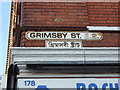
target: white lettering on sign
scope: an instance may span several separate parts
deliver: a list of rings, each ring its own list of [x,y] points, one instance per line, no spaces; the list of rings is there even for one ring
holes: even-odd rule
[[[58,39],[63,39],[66,40],[64,39],[70,40],[68,39],[72,40],[70,39],[75,40],[101,40],[103,38],[102,33],[94,32],[36,32],[30,31],[26,33],[26,38],[29,39],[35,40],[33,39],[38,40],[42,40],[53,39],[51,40]]]
[[[57,48],[80,48],[82,45],[82,41],[45,41],[46,47]]]

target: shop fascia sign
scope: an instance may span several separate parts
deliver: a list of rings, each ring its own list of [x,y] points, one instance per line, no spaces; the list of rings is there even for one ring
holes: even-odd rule
[[[28,31],[26,34],[26,38],[30,40],[78,40],[76,41],[81,40],[101,40],[103,37],[102,33],[98,32],[58,32],[60,31],[56,32],[40,32]]]
[[[120,86],[119,83],[119,79],[117,78],[68,78],[70,79],[66,78],[52,78],[50,79],[46,78],[48,79],[42,78],[43,79],[37,78],[30,79],[31,78],[27,79],[18,79],[17,88],[23,89],[21,88],[27,88],[27,89],[31,88],[31,90],[37,90],[45,88],[43,89],[48,90],[63,89],[68,89],[79,90],[83,89],[81,90],[100,90],[98,89],[105,90],[111,90],[116,89],[114,90],[119,90]]]

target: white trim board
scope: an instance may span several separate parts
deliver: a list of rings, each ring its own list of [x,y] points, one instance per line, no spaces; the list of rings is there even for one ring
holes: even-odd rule
[[[38,75],[34,75],[29,73],[29,76],[28,74],[26,75],[19,75],[16,77],[20,79],[29,78],[27,77],[32,78],[47,78],[45,77],[50,78],[54,78],[52,77],[56,78],[61,77],[67,78],[66,77],[78,78],[89,77],[93,78],[91,77],[112,77],[110,78],[115,77],[119,77],[119,74],[50,74],[48,75],[44,74]]]
[[[33,47],[29,48],[19,48],[13,47],[15,48],[11,48],[11,64],[17,63],[18,65],[21,64],[23,65],[28,64],[85,64],[83,63],[90,64],[95,64],[99,63],[100,64],[105,63],[103,64],[108,63],[119,63],[118,58],[118,52],[119,48],[117,47],[96,47],[92,48],[90,47],[86,48],[72,49],[56,49],[52,48],[54,49],[46,48],[37,48]]]
[[[88,30],[91,31],[120,31],[120,27],[113,27],[101,26],[87,26]]]

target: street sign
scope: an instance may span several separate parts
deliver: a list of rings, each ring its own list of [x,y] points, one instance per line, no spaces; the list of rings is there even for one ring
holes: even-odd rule
[[[22,88],[32,88],[29,90],[41,90],[43,88],[46,90],[54,90],[59,89],[63,89],[67,90],[65,89],[82,90],[80,89],[85,90],[89,88],[89,90],[93,90],[94,87],[94,90],[100,90],[98,89],[104,90],[108,89],[113,90],[111,89],[119,90],[120,88],[120,83],[118,78],[45,78],[47,79],[43,78],[44,79],[40,78],[36,78],[30,79],[30,78],[28,79],[18,79],[18,82],[17,87],[22,90]]]
[[[78,48],[82,47],[82,41],[45,41],[46,47],[53,48]]]
[[[96,32],[37,32],[30,31],[26,32],[26,35],[25,35],[27,39],[32,40],[56,40],[54,39],[59,40],[101,40],[103,37],[102,33]]]

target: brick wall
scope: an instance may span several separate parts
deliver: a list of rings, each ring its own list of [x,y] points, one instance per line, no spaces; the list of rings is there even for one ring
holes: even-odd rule
[[[88,3],[82,2],[84,3],[78,2],[74,3],[68,2],[64,2],[58,3],[60,2],[52,3],[54,2],[34,3],[36,2],[32,3],[28,2],[30,3],[23,3],[22,14],[22,26],[27,26],[27,28],[22,28],[20,45],[18,46],[23,47],[45,47],[45,41],[43,40],[28,40],[25,38],[25,34],[27,31],[29,26],[37,27],[35,26],[45,27],[43,31],[60,31],[58,30],[65,31],[72,31],[74,30],[81,31],[83,30],[79,28],[75,29],[77,27],[96,26],[119,26],[118,19],[119,12],[118,11],[119,7],[119,3],[115,2],[86,2]],[[103,33],[103,38],[102,40],[94,41],[82,41],[83,47],[116,47],[120,46],[118,38],[119,38],[119,33],[117,32],[113,32],[112,32],[105,31],[100,33]],[[41,31],[41,29],[39,27],[37,31]],[[29,30],[36,31],[36,29],[33,30],[32,28]],[[59,29],[55,29],[55,27],[59,27]],[[67,29],[65,28],[63,29],[62,27],[67,27]],[[48,28],[51,27],[53,28]]]
[[[119,3],[115,2],[117,3],[112,2],[114,3],[110,2],[104,2],[96,3],[98,2],[94,3],[96,2],[92,3],[93,2],[89,3],[91,2],[87,3],[88,10],[89,24],[92,26],[118,26],[119,22],[118,24],[119,19],[118,21],[119,17],[118,19],[119,15]]]
[[[119,41],[119,37],[120,33],[116,33],[110,32],[112,33],[106,32],[107,33],[103,32],[103,39],[99,41],[83,41],[83,46],[86,47],[116,47],[120,46]]]
[[[118,11],[119,7],[119,3],[117,2],[86,2],[88,3],[82,2],[62,2],[42,2],[36,2],[32,3],[28,2],[30,3],[23,3],[22,14],[22,26],[55,26],[60,27],[58,26],[67,27],[85,27],[89,25],[98,26],[118,26],[118,18],[119,13]]]
[[[53,2],[49,3],[48,2],[46,3],[37,3],[33,2],[35,3],[23,3],[23,25],[28,26],[61,26],[68,27],[72,26],[76,27],[80,26],[84,26],[88,25],[88,18],[87,11],[87,7],[86,3],[63,3],[65,2],[61,3],[51,3]]]

